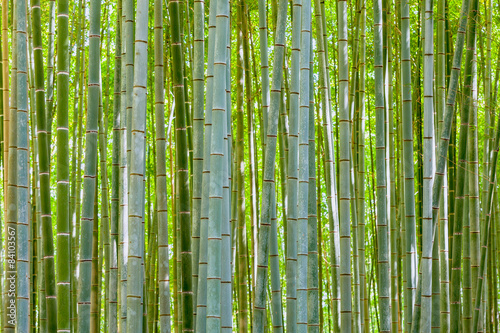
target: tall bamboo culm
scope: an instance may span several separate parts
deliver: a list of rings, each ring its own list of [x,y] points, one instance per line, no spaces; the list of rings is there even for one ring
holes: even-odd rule
[[[86,127],[85,167],[84,172],[83,196],[81,226],[80,253],[79,261],[80,265],[80,269],[78,295],[78,333],[84,333],[90,332],[91,284],[92,244],[92,236],[94,220],[94,209],[97,163],[98,120],[100,96],[100,60],[99,56],[101,11],[100,0],[93,0],[90,5],[89,51],[88,104]]]
[[[57,310],[56,285],[54,261],[54,250],[52,230],[50,199],[50,149],[48,121],[45,106],[45,100],[43,58],[41,26],[41,9],[39,0],[32,1],[32,15],[33,40],[35,75],[35,94],[38,138],[39,169],[41,212],[42,236],[44,276],[45,280],[47,316],[47,328],[48,332],[55,332],[57,329]]]
[[[68,99],[69,95],[69,73],[70,69],[69,48],[69,4],[67,0],[59,0],[57,4],[58,31],[57,36],[57,47],[58,51],[57,64],[57,152],[58,150],[57,173],[57,239],[58,256],[57,265],[58,277],[57,284],[58,306],[58,331],[70,330],[71,326],[70,317],[71,302],[70,287],[71,274],[70,239],[70,228],[69,201],[70,197],[69,178],[69,134],[68,111],[69,103]]]

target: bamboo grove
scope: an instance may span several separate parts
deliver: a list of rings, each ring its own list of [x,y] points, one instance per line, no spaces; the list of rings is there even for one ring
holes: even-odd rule
[[[0,221],[0,332],[298,332],[499,332],[500,241],[500,205],[496,175],[500,140],[500,112],[496,109],[500,74],[499,9],[492,0],[371,0],[151,0],[1,0],[0,125],[1,208]]]

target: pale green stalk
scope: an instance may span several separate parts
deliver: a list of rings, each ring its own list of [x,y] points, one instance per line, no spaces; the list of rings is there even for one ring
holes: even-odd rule
[[[359,63],[358,66],[358,91],[357,93],[359,113],[358,120],[359,121],[358,128],[359,133],[357,138],[358,150],[358,173],[357,177],[358,197],[357,207],[358,221],[358,243],[359,265],[360,289],[360,301],[363,303],[360,305],[361,319],[360,333],[369,329],[368,296],[366,279],[365,248],[365,146],[364,142],[365,130],[365,67],[366,38],[365,34],[366,26],[366,9],[365,0],[361,1],[359,21],[360,31],[360,40],[358,49],[359,53],[358,58]]]
[[[17,221],[18,217],[17,208],[18,203],[17,194],[17,108],[17,93],[18,89],[17,78],[17,64],[18,60],[17,53],[17,17],[16,12],[18,7],[14,5],[13,13],[12,63],[11,72],[12,84],[11,93],[12,97],[9,112],[9,129],[8,134],[9,138],[8,143],[9,156],[6,195],[6,206],[4,231],[5,235],[5,247],[4,251],[5,263],[3,299],[2,307],[4,308],[3,331],[7,333],[15,333],[16,315],[16,302],[17,280],[16,260],[17,252]]]
[[[308,158],[309,166],[308,211],[308,224],[307,229],[308,240],[307,297],[307,312],[308,332],[313,333],[320,333],[320,300],[319,287],[318,246],[318,222],[317,211],[316,182],[315,127],[314,96],[314,81],[313,76],[314,62],[312,42],[311,37],[310,44],[309,82],[309,127]]]
[[[375,56],[374,60],[375,74],[375,87],[376,91],[375,95],[376,123],[376,159],[377,171],[376,175],[377,183],[377,217],[376,221],[377,225],[378,265],[378,291],[380,318],[380,328],[381,332],[388,332],[391,330],[390,285],[390,271],[389,258],[390,254],[388,236],[387,201],[386,197],[387,187],[385,160],[386,151],[385,136],[385,115],[383,61],[382,10],[381,0],[374,1],[374,42]]]
[[[209,33],[208,54],[207,77],[206,102],[205,107],[205,133],[203,153],[202,202],[201,207],[200,230],[200,248],[198,278],[198,284],[196,320],[196,327],[198,331],[205,331],[207,322],[206,318],[207,312],[207,266],[208,256],[207,252],[208,246],[209,201],[210,169],[211,136],[212,130],[212,111],[213,89],[213,78],[215,39],[215,32],[216,28],[215,24],[217,5],[217,1],[211,1],[209,12]]]
[[[222,256],[222,225],[224,221],[224,201],[223,192],[224,178],[228,176],[224,172],[226,150],[224,145],[225,129],[227,122],[226,113],[227,103],[226,94],[227,56],[226,51],[228,34],[229,6],[228,1],[219,0],[217,4],[217,12],[214,57],[214,79],[212,109],[213,131],[211,136],[210,165],[211,174],[210,179],[209,204],[208,239],[207,299],[207,332],[219,332],[221,328],[221,292]]]
[[[120,112],[120,128],[119,175],[119,228],[119,246],[118,250],[119,256],[119,278],[120,280],[118,300],[119,304],[119,319],[118,330],[122,332],[126,330],[127,320],[127,296],[126,298],[127,286],[128,246],[129,241],[128,236],[128,174],[127,151],[128,144],[127,139],[129,126],[127,120],[127,75],[127,52],[129,40],[127,37],[127,32],[125,23],[127,15],[128,9],[127,1],[122,0],[121,34],[123,35],[124,39],[121,44],[121,81]]]
[[[297,224],[298,212],[297,208],[298,202],[298,169],[299,145],[298,141],[299,129],[299,64],[300,50],[301,12],[302,0],[294,0],[292,12],[293,17],[292,26],[291,79],[290,93],[289,130],[289,157],[288,166],[287,195],[288,203],[287,229],[286,278],[287,301],[286,326],[286,330],[291,333],[297,332],[297,283],[296,279],[297,273]]]
[[[236,259],[237,267],[235,271],[235,283],[237,283],[238,321],[238,329],[242,331],[248,331],[248,306],[247,275],[248,259],[247,254],[248,248],[247,243],[245,213],[245,188],[244,184],[245,180],[244,143],[244,86],[245,82],[244,77],[245,73],[244,69],[248,60],[243,57],[243,24],[245,7],[244,0],[240,0],[237,5],[237,86],[236,99],[237,103],[236,120],[235,163],[236,182],[235,182],[237,190],[236,199],[236,207],[237,212],[232,212],[237,214],[237,257]]]
[[[165,119],[164,113],[165,109],[164,75],[163,48],[163,2],[159,0],[155,0],[155,41],[154,45],[155,67],[155,114],[156,136],[156,156],[157,160],[156,171],[156,197],[158,228],[158,271],[160,318],[160,331],[163,333],[170,332],[171,328],[170,303],[169,247],[168,240],[168,211],[166,173],[166,154]]]
[[[87,110],[85,160],[82,213],[81,229],[79,278],[78,305],[78,333],[90,333],[91,270],[92,258],[92,238],[94,219],[94,208],[96,179],[97,161],[98,117],[99,113],[100,91],[100,61],[99,56],[100,34],[100,0],[93,0],[90,5],[89,52],[89,79]]]
[[[309,178],[309,114],[310,70],[309,66],[311,42],[311,0],[302,0],[301,27],[301,40],[300,67],[299,118],[299,149],[298,196],[297,245],[297,305],[297,332],[307,332],[307,270],[308,236],[307,228],[308,220],[308,200]]]
[[[121,76],[121,30],[120,26],[121,14],[121,0],[118,5],[115,41],[115,49],[114,92],[113,119],[112,169],[111,184],[111,205],[110,228],[110,267],[109,282],[108,327],[109,333],[118,333],[118,314],[117,310],[118,292],[118,239],[119,217],[119,175],[120,131],[120,118],[121,100],[120,96]]]
[[[324,10],[324,3],[320,4],[320,0],[315,0],[315,10],[317,21],[317,34],[319,65],[319,80],[321,95],[321,100],[325,153],[325,175],[328,215],[330,234],[330,249],[330,257],[332,280],[332,292],[333,296],[332,307],[333,326],[335,330],[340,330],[340,277],[339,273],[340,255],[339,246],[340,248],[338,209],[338,200],[336,187],[335,166],[335,161],[333,148],[332,111],[329,74],[329,70],[326,43],[326,20]]]
[[[148,1],[140,0],[137,6],[137,13],[135,37],[134,80],[132,112],[131,147],[134,157],[130,161],[128,223],[129,238],[128,255],[127,302],[127,333],[138,332],[142,329],[143,313],[142,307],[144,298],[143,291],[143,281],[144,277],[143,264],[144,232],[142,222],[144,217],[145,195],[144,179],[145,171],[145,152],[146,118],[147,61],[148,33]]]
[[[193,168],[192,173],[193,177],[192,188],[193,192],[192,197],[192,234],[193,266],[192,270],[193,278],[193,300],[197,300],[199,262],[200,252],[200,236],[201,214],[202,190],[203,169],[204,157],[203,143],[204,111],[204,12],[204,1],[196,1],[194,4],[194,18],[193,22],[194,28],[193,57],[192,79],[193,93]],[[195,305],[194,309],[195,323],[197,307]],[[160,25],[162,18],[159,12],[158,19]],[[161,34],[157,37],[161,40]],[[162,55],[158,54],[159,58]]]
[[[406,245],[405,252],[405,270],[406,287],[404,295],[405,310],[404,319],[405,324],[403,329],[407,332],[411,329],[417,274],[416,237],[415,206],[414,181],[413,140],[413,126],[411,84],[411,58],[409,1],[403,0],[401,8],[401,27],[402,33],[401,44],[402,106],[402,126],[404,179],[405,225],[405,241]]]
[[[276,267],[277,251],[277,235],[272,232],[277,229],[272,220],[275,207],[275,166],[279,109],[280,104],[284,57],[284,46],[286,17],[286,0],[281,0],[279,6],[279,10],[275,40],[275,53],[273,71],[273,77],[270,98],[270,105],[267,124],[265,160],[263,177],[261,211],[257,261],[257,280],[255,292],[253,327],[256,331],[263,330],[265,325],[265,308],[267,277],[268,257],[271,251],[271,273],[273,295],[272,296],[272,310],[273,332],[279,332],[283,331],[281,315],[281,299],[276,299],[274,294],[281,293],[275,284],[278,272]]]
[[[433,212],[432,229],[433,239],[434,239],[438,218],[439,204],[442,193],[442,188],[445,169],[449,147],[456,95],[458,86],[458,79],[460,75],[461,61],[463,51],[465,31],[467,24],[469,8],[469,0],[464,0],[462,4],[460,19],[453,60],[453,66],[449,83],[447,100],[441,136],[437,153],[437,157],[435,177],[433,188],[432,206]],[[420,311],[414,311],[412,319],[413,324],[411,328],[413,332],[418,332],[420,323]],[[414,304],[420,304],[421,298],[422,283],[419,279],[417,286],[416,295]]]
[[[423,52],[424,52],[424,134],[423,153],[423,185],[422,240],[422,265],[420,269],[422,270],[422,288],[421,316],[422,320],[421,325],[421,330],[428,332],[431,330],[432,306],[432,253],[433,249],[432,220],[432,187],[435,169],[434,112],[434,55],[433,50],[434,46],[433,31],[433,0],[426,0],[424,4],[425,9],[424,18],[424,30],[425,36]]]
[[[440,256],[439,260],[440,266],[440,326],[441,332],[448,332],[450,325],[450,310],[449,295],[450,291],[449,276],[449,261],[448,232],[448,196],[446,195],[440,199],[440,231],[439,238]],[[437,97],[436,102],[438,125],[438,135],[441,133],[446,101],[446,62],[445,19],[445,0],[438,0],[438,20],[437,43],[436,84],[437,82]],[[448,178],[446,174],[444,177],[443,191],[447,191],[448,187]]]
[[[28,332],[30,325],[30,301],[30,288],[29,221],[29,146],[28,123],[28,77],[27,44],[27,17],[26,4],[25,0],[20,0],[13,4],[17,6],[15,13],[17,18],[16,44],[17,50],[17,95],[12,96],[17,99],[17,128],[15,132],[17,135],[16,141],[17,145],[17,178],[16,182],[17,190],[17,223],[16,238],[17,251],[16,255],[17,267],[17,299],[15,311],[17,316],[16,321],[16,330],[19,332]],[[9,239],[12,234],[9,231],[6,235]]]

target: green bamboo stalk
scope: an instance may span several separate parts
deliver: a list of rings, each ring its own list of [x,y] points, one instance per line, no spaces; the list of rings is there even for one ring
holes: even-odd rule
[[[106,77],[104,91],[104,105],[101,106],[99,120],[99,154],[101,162],[101,192],[102,214],[102,221],[100,231],[99,261],[98,264],[99,269],[103,270],[103,261],[104,263],[104,282],[99,284],[98,292],[104,296],[99,299],[99,317],[103,316],[103,324],[104,332],[107,333],[109,319],[108,316],[109,311],[108,307],[110,290],[106,287],[109,286],[110,268],[110,221],[108,184],[107,159],[108,117],[110,100],[109,95],[110,77],[110,62],[111,58],[110,51],[110,21],[109,0],[105,4],[106,11],[106,15],[105,19],[106,23]],[[103,99],[101,91],[101,105]],[[101,291],[104,284],[104,292]]]
[[[339,221],[338,218],[338,201],[336,188],[335,167],[333,147],[333,134],[331,121],[332,117],[331,112],[331,102],[329,70],[326,42],[326,21],[324,9],[324,3],[317,0],[315,2],[315,10],[317,19],[317,35],[319,63],[319,82],[320,86],[324,137],[325,153],[325,176],[329,226],[330,230],[330,245],[330,259],[332,274],[332,283],[333,299],[332,306],[334,330],[340,330],[340,277],[339,273],[340,257]]]
[[[454,109],[455,102],[461,65],[461,60],[463,51],[465,31],[467,24],[469,8],[469,0],[464,0],[462,4],[460,19],[460,23],[457,37],[453,62],[453,66],[449,83],[447,100],[439,147],[437,152],[436,175],[433,186],[433,196],[432,205],[433,209],[432,232],[434,236],[438,219],[439,204],[443,182],[447,154],[448,154]],[[419,330],[420,318],[420,311],[414,311],[412,319],[412,332],[416,332]],[[420,304],[422,285],[421,279],[417,285],[415,304]]]
[[[387,61],[387,68],[384,72],[386,75],[386,123],[387,121],[386,143],[388,150],[386,150],[387,168],[387,179],[389,187],[387,192],[389,209],[388,216],[390,227],[390,251],[391,299],[391,304],[392,330],[396,331],[400,323],[400,301],[398,293],[399,288],[398,273],[399,249],[397,244],[399,236],[396,217],[397,213],[396,181],[395,158],[395,128],[394,121],[395,117],[394,112],[393,73],[393,48],[392,25],[393,17],[391,9],[393,1],[389,1],[386,5],[387,14],[383,21],[387,23],[384,29],[384,34],[386,38],[387,49],[386,53]]]
[[[98,192],[98,182],[96,181],[94,191],[93,216],[94,222],[92,228],[92,257],[91,261],[90,296],[90,330],[93,332],[100,332],[100,319],[98,314],[99,312],[99,301],[98,282],[102,277],[101,270],[98,264],[99,230],[99,215]],[[99,170],[96,170],[96,180],[99,175]],[[99,110],[101,107],[99,104]],[[96,167],[97,169],[97,162]]]
[[[72,233],[71,238],[71,283],[70,287],[71,291],[71,326],[76,328],[77,314],[77,278],[76,271],[77,263],[79,230],[77,226],[79,226],[80,184],[80,172],[81,164],[76,161],[80,161],[81,153],[80,147],[81,127],[80,123],[81,119],[81,112],[82,106],[80,102],[80,91],[83,91],[83,82],[82,69],[84,61],[84,52],[82,52],[82,37],[84,26],[82,23],[82,0],[78,1],[78,9],[76,29],[76,44],[75,79],[73,109],[73,150],[71,172],[70,212]]]
[[[238,255],[237,259],[238,265],[236,271],[238,275],[238,283],[237,287],[238,297],[238,329],[241,331],[248,331],[248,304],[247,277],[246,273],[248,262],[246,254],[248,250],[246,235],[245,206],[245,188],[244,184],[245,176],[244,147],[244,111],[243,107],[244,99],[244,88],[245,82],[244,77],[245,73],[244,69],[248,60],[243,57],[243,25],[245,6],[244,0],[239,0],[237,10],[237,91],[236,95],[237,103],[237,111],[236,115],[237,125],[237,129],[235,157],[236,165],[235,169],[236,173],[237,201],[237,218],[238,226],[237,233]]]
[[[118,313],[117,308],[118,294],[117,290],[119,285],[118,280],[118,242],[119,216],[119,178],[120,172],[119,168],[120,146],[120,120],[121,100],[120,96],[121,76],[121,68],[122,64],[121,55],[121,29],[120,25],[121,15],[121,1],[119,1],[118,6],[116,27],[115,44],[114,96],[113,113],[112,173],[111,184],[111,205],[110,228],[110,252],[109,256],[110,264],[108,314],[108,329],[109,333],[118,333]]]
[[[301,36],[300,69],[299,114],[298,118],[299,122],[299,136],[298,140],[299,148],[298,196],[297,245],[297,303],[302,306],[297,306],[297,332],[306,332],[307,328],[307,319],[308,307],[303,305],[307,304],[307,270],[308,238],[307,226],[308,218],[308,200],[309,178],[309,112],[310,73],[309,62],[310,58],[311,22],[311,0],[305,0],[302,2],[301,25]]]
[[[17,127],[16,132],[17,136],[16,140],[17,146],[17,178],[16,182],[17,190],[17,223],[16,238],[17,251],[16,255],[17,283],[17,299],[15,311],[17,315],[15,322],[16,329],[19,331],[28,332],[30,325],[29,310],[30,304],[29,300],[30,288],[29,278],[30,274],[29,255],[29,182],[29,147],[28,124],[28,72],[27,49],[27,12],[26,1],[16,1],[17,32],[16,30],[17,64],[17,96],[14,95],[17,100]]]
[[[68,140],[69,134],[68,114],[69,80],[70,63],[69,54],[69,33],[68,29],[69,21],[69,4],[67,0],[59,0],[57,10],[58,24],[57,47],[58,51],[57,66],[57,147],[58,154],[57,167],[57,227],[58,231],[57,236],[58,259],[57,263],[58,279],[57,290],[59,302],[58,303],[58,330],[70,330],[71,325],[70,318],[70,311],[71,297],[70,290],[71,260],[70,251],[69,194],[69,144]]]
[[[207,82],[205,112],[205,133],[203,154],[202,201],[200,225],[200,248],[198,278],[198,283],[196,327],[198,331],[205,331],[207,323],[207,291],[208,237],[209,209],[209,205],[210,163],[212,123],[213,75],[214,54],[215,42],[215,23],[216,17],[217,1],[211,1],[209,11],[209,28],[208,51]]]
[[[145,135],[147,135],[146,118],[147,62],[147,45],[148,10],[147,1],[141,0],[137,5],[137,12],[135,34],[134,82],[132,110],[131,145],[130,150],[134,152],[134,158],[130,160],[129,187],[128,224],[129,237],[127,277],[127,332],[138,332],[142,329],[143,313],[142,307],[144,298],[143,291],[143,285],[144,273],[143,269],[144,229],[142,222],[144,218],[145,194],[145,188],[143,184],[145,172]]]
[[[46,111],[47,123],[49,142],[51,142],[51,136],[52,124],[54,109],[54,102],[53,97],[55,76],[54,75],[54,63],[55,55],[54,57],[55,49],[54,44],[55,28],[56,6],[56,0],[49,0],[49,19],[48,24],[49,28],[48,37],[47,71],[46,96],[45,94],[46,102]]]
[[[468,164],[469,190],[469,201],[470,241],[470,248],[471,262],[470,262],[472,290],[472,304],[474,304],[476,295],[476,289],[480,257],[480,249],[481,237],[491,237],[488,235],[482,235],[480,238],[480,205],[479,194],[480,196],[479,181],[478,134],[478,106],[477,63],[477,55],[474,53],[472,63],[472,76],[470,100],[469,124],[467,136],[468,144],[467,156]]]
[[[309,141],[308,153],[309,171],[308,206],[308,224],[307,229],[308,240],[307,297],[307,312],[308,332],[316,333],[320,333],[320,307],[318,254],[318,225],[316,189],[316,165],[315,126],[314,97],[314,79],[313,75],[314,63],[312,41],[311,37],[310,42],[309,87]]]
[[[9,172],[7,176],[5,224],[5,233],[6,237],[4,253],[6,259],[5,272],[5,281],[3,293],[3,308],[5,308],[3,322],[3,331],[7,333],[15,332],[16,318],[16,306],[17,272],[16,268],[17,248],[17,220],[18,218],[17,207],[18,202],[17,195],[17,96],[18,87],[17,80],[17,65],[18,61],[17,52],[17,17],[16,13],[17,9],[17,5],[13,7],[12,19],[13,23],[12,42],[12,65],[11,70],[12,86],[11,91],[13,97],[10,104],[9,114],[9,155],[8,166]]]
[[[38,163],[36,158],[37,154],[36,145],[37,147],[37,135],[35,129],[31,134],[30,151],[32,163],[32,170],[31,201],[30,213],[31,215],[30,236],[31,241],[30,256],[31,273],[30,282],[31,286],[30,311],[31,314],[40,303],[40,296],[38,292],[39,276],[39,267],[38,263],[39,253],[40,235],[38,231],[39,217],[37,213],[39,201],[38,189]],[[34,130],[36,127],[35,106],[34,96],[35,98],[34,79],[33,56],[31,19],[30,15],[28,18],[28,44],[29,92],[30,104],[29,102],[30,116],[30,125]],[[36,333],[38,318],[32,315],[30,317],[31,332]],[[1,320],[3,316],[0,311],[0,329],[1,327]],[[3,289],[0,283],[0,290],[4,290]],[[3,269],[0,269],[0,273],[3,273]],[[28,15],[32,14],[29,11]]]
[[[46,295],[47,317],[47,326],[48,332],[55,332],[57,328],[57,313],[56,284],[54,268],[54,250],[51,219],[50,194],[50,145],[48,133],[49,131],[45,108],[43,64],[41,29],[41,14],[40,1],[36,0],[32,2],[32,12],[33,40],[35,73],[36,105],[38,136],[39,170],[40,184],[41,206],[42,239],[44,251],[44,258],[43,262],[44,266]]]
[[[128,144],[127,139],[129,126],[127,121],[128,117],[127,110],[127,75],[128,77],[127,66],[128,60],[127,55],[127,51],[129,43],[129,38],[127,38],[127,34],[125,22],[129,8],[127,2],[122,0],[121,33],[125,37],[121,44],[121,91],[120,102],[121,106],[120,111],[120,139],[119,166],[120,170],[119,179],[119,231],[119,268],[120,284],[119,288],[120,292],[118,298],[120,320],[118,326],[119,331],[126,331],[127,313],[127,308],[126,304],[127,300],[126,294],[127,288],[128,245],[128,174],[127,151]]]
[[[261,77],[261,86],[262,110],[261,108],[263,123],[263,133],[267,133],[268,119],[268,112],[270,103],[269,84],[269,70],[268,47],[268,30],[267,17],[266,0],[258,0],[259,34],[260,55]],[[263,142],[262,142],[264,150],[267,142],[266,137],[263,135]]]
[[[192,198],[192,234],[193,256],[193,266],[192,270],[193,278],[193,299],[197,300],[199,262],[200,252],[200,236],[201,214],[203,168],[203,138],[204,116],[204,17],[204,2],[198,1],[194,3],[194,18],[193,23],[194,27],[193,56],[193,65],[192,70],[193,80],[192,84],[193,88],[193,155],[192,153],[193,163],[192,173],[193,177],[192,188],[193,193]],[[194,306],[194,315],[196,319],[197,306]],[[162,16],[158,16],[159,23],[161,23]],[[159,40],[162,37],[158,36]]]
[[[297,282],[296,278],[297,274],[297,241],[298,211],[297,207],[298,203],[298,182],[299,144],[298,140],[299,130],[299,72],[300,46],[301,14],[302,0],[294,0],[292,10],[292,40],[290,101],[289,122],[289,155],[288,168],[287,191],[288,204],[287,229],[286,277],[287,303],[286,328],[288,332],[295,333],[297,329]]]
[[[224,171],[225,157],[227,151],[224,146],[225,129],[227,122],[226,114],[227,102],[225,89],[226,85],[227,63],[227,58],[226,54],[229,11],[229,2],[220,0],[217,5],[217,12],[214,57],[214,79],[212,109],[213,130],[211,138],[210,167],[211,172],[210,179],[209,206],[208,243],[207,297],[207,332],[218,332],[221,328],[221,317],[223,309],[221,305],[221,278],[223,262],[221,234],[224,221],[224,192],[223,188],[225,175]]]
[[[282,332],[281,305],[281,299],[275,295],[280,295],[279,284],[277,285],[278,268],[276,264],[277,256],[277,228],[274,224],[273,219],[273,210],[275,210],[275,165],[279,111],[283,70],[284,56],[284,46],[286,15],[286,1],[282,0],[279,4],[279,9],[275,41],[275,63],[273,67],[273,78],[270,96],[270,104],[267,123],[265,160],[262,189],[263,189],[262,195],[259,237],[258,243],[259,251],[257,257],[257,279],[254,308],[253,327],[256,331],[260,331],[264,329],[265,321],[265,308],[267,275],[268,257],[271,253],[271,273],[273,296],[272,294],[273,332]],[[303,323],[307,325],[307,317]],[[272,232],[276,229],[276,233]]]
[[[191,236],[190,219],[190,206],[189,179],[186,128],[185,123],[186,120],[184,98],[183,71],[183,65],[182,48],[180,36],[181,30],[180,10],[178,1],[170,1],[169,6],[171,22],[171,43],[172,61],[176,65],[172,73],[174,89],[176,119],[175,117],[176,131],[176,160],[177,192],[179,196],[179,205],[176,207],[180,225],[180,244],[182,275],[181,289],[182,297],[182,331],[188,331],[194,328],[193,315],[192,270]]]
[[[365,34],[366,26],[366,5],[365,1],[361,1],[359,18],[360,36],[360,40],[358,50],[359,53],[358,58],[358,89],[357,93],[359,113],[358,135],[357,140],[358,148],[358,174],[357,176],[358,198],[357,206],[358,238],[359,270],[360,282],[360,300],[362,303],[360,307],[361,313],[361,320],[360,333],[369,329],[369,319],[366,283],[366,268],[365,233],[365,146],[364,142],[365,130],[365,68],[366,38]]]
[[[221,245],[222,254],[221,259],[222,264],[221,275],[221,330],[223,333],[232,331],[232,274],[231,229],[231,196],[230,192],[231,184],[231,159],[232,155],[231,112],[231,47],[230,43],[231,33],[228,33],[226,40],[226,86],[225,90],[226,104],[226,116],[224,120],[224,152],[223,175],[223,209],[221,229],[222,240]],[[228,19],[227,26],[227,30],[230,31],[230,22]]]
[[[155,1],[155,41],[154,45],[155,65],[155,113],[156,135],[156,152],[157,156],[156,175],[156,197],[158,228],[158,258],[159,262],[158,271],[160,314],[160,328],[161,332],[170,332],[170,303],[169,272],[168,215],[166,177],[166,149],[165,126],[164,109],[165,105],[165,95],[163,86],[164,82],[163,71],[164,66],[163,59],[163,6],[162,1]]]
[[[465,60],[464,101],[461,111],[461,123],[459,147],[456,182],[456,192],[455,196],[456,200],[455,206],[456,217],[454,222],[453,231],[452,265],[451,286],[460,286],[462,253],[462,226],[469,215],[463,215],[462,202],[457,200],[460,200],[464,195],[463,185],[465,176],[465,170],[467,147],[467,132],[468,128],[471,99],[470,99],[472,80],[472,66],[475,44],[475,34],[476,26],[475,22],[477,11],[478,1],[472,1],[471,7],[469,13],[470,19],[468,29],[466,58]],[[460,314],[460,288],[452,288],[451,293],[450,301],[451,318],[459,318]],[[457,329],[458,320],[451,320],[451,331]]]
[[[97,162],[97,141],[100,87],[100,61],[99,56],[100,34],[100,0],[93,0],[90,4],[89,52],[89,70],[88,105],[86,127],[85,168],[84,172],[83,195],[80,249],[80,267],[78,301],[78,332],[83,333],[90,332],[91,290],[92,234],[94,221],[93,212],[93,206],[95,199],[95,194]]]
[[[427,0],[424,5],[424,33],[425,39],[423,48],[424,58],[424,107],[424,139],[423,174],[422,233],[422,286],[421,319],[422,317],[421,330],[429,332],[431,329],[431,320],[433,311],[432,304],[432,277],[433,273],[432,266],[433,237],[432,232],[432,186],[433,182],[435,165],[434,118],[434,54],[433,50],[434,46],[433,31],[434,22],[433,13],[433,4],[432,0]]]
[[[440,313],[440,324],[441,332],[447,332],[450,326],[450,310],[449,295],[450,291],[449,278],[449,266],[448,227],[448,196],[444,195],[441,199],[440,204],[440,240],[439,244],[440,250]],[[446,66],[445,59],[446,55],[445,26],[445,0],[438,0],[438,19],[437,42],[437,56],[436,71],[437,95],[436,104],[438,123],[438,135],[442,131],[444,112],[445,114],[446,92]],[[448,175],[444,175],[443,191],[447,191],[448,187]],[[446,166],[446,172],[449,170]]]
[[[401,8],[401,16],[402,38],[401,48],[402,98],[402,126],[404,175],[405,179],[404,183],[405,221],[406,262],[405,273],[407,287],[404,296],[406,310],[405,311],[405,331],[409,331],[412,324],[413,308],[416,284],[416,267],[417,262],[416,249],[416,230],[415,211],[414,188],[414,164],[413,159],[412,106],[411,83],[411,64],[410,53],[411,49],[410,40],[410,26],[409,1],[403,1]]]
[[[492,147],[492,154],[490,164],[491,165],[489,181],[488,195],[485,199],[487,203],[486,220],[480,233],[484,236],[481,241],[481,253],[479,271],[476,289],[476,295],[473,315],[472,330],[477,331],[480,319],[479,314],[481,306],[481,298],[483,290],[482,289],[485,272],[486,256],[491,225],[491,212],[493,204],[492,200],[494,196],[496,175],[496,171],[498,156],[498,152],[500,149],[500,118],[497,121],[497,126],[495,136],[495,141]]]
[[[8,168],[9,134],[9,121],[10,117],[9,112],[9,71],[9,54],[8,31],[8,0],[3,0],[1,5],[2,7],[2,91],[3,125],[3,147],[2,151],[3,155],[3,186],[5,190],[7,187]],[[4,212],[6,213],[7,208],[6,201],[8,196],[4,195]],[[3,313],[0,323],[2,323],[1,327],[3,328]]]
[[[378,254],[378,270],[379,274],[378,289],[379,306],[381,324],[380,328],[382,332],[389,332],[391,328],[390,289],[390,276],[389,255],[390,253],[388,241],[387,218],[387,202],[386,198],[387,186],[385,160],[385,127],[384,123],[385,113],[385,107],[383,87],[383,75],[382,24],[381,1],[375,1],[374,4],[375,56],[374,61],[375,71],[376,107],[376,151],[377,177],[377,232]]]

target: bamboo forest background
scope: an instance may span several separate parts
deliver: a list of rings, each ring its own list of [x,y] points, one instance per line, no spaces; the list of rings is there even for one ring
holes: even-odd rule
[[[496,174],[500,137],[500,122],[497,99],[500,64],[498,3],[488,0],[370,0],[210,0],[1,0],[0,141],[1,188],[0,279],[0,332],[351,332],[499,332],[500,212]]]

